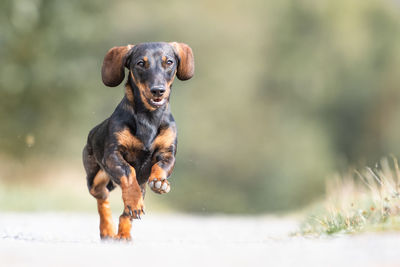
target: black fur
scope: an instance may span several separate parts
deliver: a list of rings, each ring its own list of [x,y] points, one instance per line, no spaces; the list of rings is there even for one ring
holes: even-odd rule
[[[149,110],[149,103],[145,103],[141,96],[142,93],[136,83],[144,84],[149,88],[160,86],[164,86],[173,80],[179,61],[174,49],[167,43],[149,43],[137,45],[129,51],[125,64],[130,69],[126,85],[126,94],[111,116],[95,127],[90,132],[83,153],[83,161],[87,176],[87,184],[90,191],[97,172],[102,169],[109,175],[110,181],[107,186],[110,191],[119,184],[122,176],[129,176],[131,166],[136,170],[136,178],[144,193],[146,183],[150,175],[152,166],[157,163],[170,174],[174,165],[177,143],[176,136],[172,146],[162,151],[152,148],[152,144],[161,131],[168,128],[176,132],[176,125],[169,106],[169,94],[164,105]],[[129,149],[118,142],[115,134],[124,130],[128,131],[143,143],[143,148],[139,149],[134,147]],[[159,61],[162,56],[173,62],[170,67]],[[148,59],[148,66],[143,67],[139,62],[145,55]],[[133,101],[129,99],[128,94],[133,95]]]

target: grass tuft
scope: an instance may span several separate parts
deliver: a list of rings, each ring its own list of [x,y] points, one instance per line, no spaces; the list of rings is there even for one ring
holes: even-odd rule
[[[325,235],[355,233],[367,231],[381,231],[400,230],[400,171],[398,161],[394,156],[390,160],[385,158],[373,168],[368,167],[361,171],[356,170],[350,171],[345,175],[341,176],[337,175],[328,181],[326,187],[326,198],[321,205],[316,206],[311,213],[301,225],[300,230],[297,234],[308,235]]]

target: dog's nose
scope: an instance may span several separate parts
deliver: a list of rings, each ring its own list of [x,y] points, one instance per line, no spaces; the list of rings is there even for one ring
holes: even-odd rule
[[[153,95],[158,97],[162,96],[165,92],[165,90],[166,92],[165,87],[159,86],[157,87],[152,87],[150,90]]]

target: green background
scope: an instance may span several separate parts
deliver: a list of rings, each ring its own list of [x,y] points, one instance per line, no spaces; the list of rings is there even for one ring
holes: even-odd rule
[[[0,5],[0,210],[46,210],[50,209],[93,210],[95,202],[87,192],[84,172],[81,162],[81,152],[90,129],[110,115],[123,96],[123,85],[110,89],[101,83],[100,70],[105,52],[113,46],[153,41],[177,41],[189,44],[194,51],[196,66],[195,77],[185,82],[175,81],[171,99],[172,110],[178,125],[179,141],[176,168],[171,178],[172,190],[168,195],[158,196],[148,193],[151,209],[193,212],[258,213],[283,211],[302,207],[323,195],[326,176],[356,164],[373,164],[383,156],[400,154],[399,91],[400,74],[400,5],[399,1],[369,0],[312,0],[184,1],[28,0],[4,0]]]

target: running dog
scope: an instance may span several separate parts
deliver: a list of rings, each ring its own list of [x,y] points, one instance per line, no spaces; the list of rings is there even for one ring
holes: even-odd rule
[[[131,219],[139,219],[144,212],[144,199],[147,183],[154,192],[161,194],[170,192],[170,185],[167,179],[171,174],[174,167],[177,147],[177,131],[175,122],[170,110],[169,100],[172,84],[176,75],[181,80],[189,80],[194,74],[194,59],[192,49],[186,44],[174,42],[170,43],[159,42],[115,47],[110,49],[105,56],[102,67],[102,81],[106,86],[116,87],[125,79],[125,68],[129,70],[125,90],[125,95],[110,117],[92,129],[89,134],[83,152],[83,162],[87,176],[87,183],[90,194],[96,198],[100,222],[100,238],[107,239],[131,240]],[[115,233],[109,202],[109,193],[117,186],[121,187],[124,206],[123,214],[119,218],[118,232]]]

